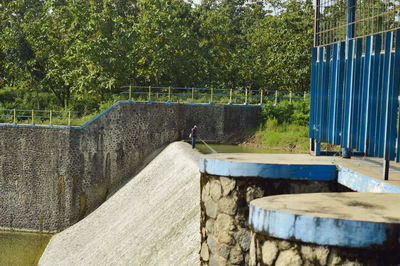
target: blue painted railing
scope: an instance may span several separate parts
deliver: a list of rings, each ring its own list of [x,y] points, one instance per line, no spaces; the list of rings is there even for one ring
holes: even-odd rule
[[[398,105],[400,70],[400,29],[395,32],[386,32],[383,39],[381,34],[363,38],[351,39],[323,47],[313,47],[312,54],[311,101],[311,107],[309,129],[310,138],[315,139],[314,146],[315,152],[318,156],[320,142],[339,145],[343,148],[351,149],[362,152],[366,155],[383,158],[388,161],[395,159],[400,162],[400,141],[395,142],[400,136],[398,113]]]

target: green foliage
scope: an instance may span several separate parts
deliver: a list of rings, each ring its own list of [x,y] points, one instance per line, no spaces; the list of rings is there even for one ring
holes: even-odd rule
[[[262,107],[262,117],[263,121],[273,120],[276,121],[277,125],[281,125],[285,123],[293,124],[301,126],[307,126],[309,119],[309,110],[310,106],[309,101],[294,101],[291,103],[288,101],[283,101],[276,105],[273,102],[269,101]]]
[[[92,1],[39,0],[11,1],[5,0],[0,2],[0,105],[6,108],[49,109],[66,109],[78,111],[85,117],[101,110],[115,100],[123,85],[238,88],[273,90],[308,90],[310,81],[310,62],[313,37],[313,8],[310,0],[263,1],[259,0],[206,0],[197,5],[178,0],[104,0]],[[304,110],[299,113],[295,107],[292,115],[296,121],[304,120]]]

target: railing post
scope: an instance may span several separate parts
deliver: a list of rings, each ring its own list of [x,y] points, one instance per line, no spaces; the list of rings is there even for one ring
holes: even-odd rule
[[[16,109],[14,109],[14,116],[13,123],[16,124],[17,123],[16,114]]]
[[[276,89],[275,94],[275,105],[277,105],[278,101],[278,92]]]
[[[168,91],[168,101],[171,101],[171,89],[169,86]]]
[[[194,88],[192,88],[192,103],[194,103]]]
[[[232,103],[232,87],[230,90],[230,94],[229,103]]]
[[[34,110],[32,108],[32,125],[34,125]]]
[[[290,102],[291,104],[292,102],[292,92],[291,90],[289,94]]]
[[[248,94],[248,90],[249,89],[245,88],[245,103],[243,104],[247,104],[248,100],[247,102]]]
[[[70,126],[71,122],[71,111],[69,111],[68,114],[68,126]]]
[[[50,109],[49,119],[50,121],[49,120],[49,125],[52,125],[52,112]]]
[[[127,100],[131,100],[132,98],[131,86],[129,86],[129,99]]]
[[[303,97],[305,102],[306,98],[306,91],[304,91],[304,96]]]
[[[148,99],[149,102],[151,99],[151,86],[149,86]]]
[[[264,90],[260,89],[260,105],[262,105],[263,101],[263,91]]]

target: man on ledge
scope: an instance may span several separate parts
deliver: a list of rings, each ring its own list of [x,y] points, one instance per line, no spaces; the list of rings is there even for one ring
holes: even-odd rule
[[[196,135],[197,127],[195,124],[194,126],[191,130],[190,136],[192,140],[192,149],[194,149],[196,144]]]

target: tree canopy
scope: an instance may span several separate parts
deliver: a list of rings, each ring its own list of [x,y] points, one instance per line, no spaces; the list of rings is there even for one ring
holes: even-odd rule
[[[78,1],[56,0],[1,0],[0,5],[0,108],[58,108],[66,108],[88,113],[96,111],[101,103],[111,99],[113,94],[120,92],[123,85],[237,88],[244,87],[253,89],[309,91],[311,55],[313,40],[313,8],[311,0],[264,1],[260,0],[203,0],[200,5],[178,0],[98,0]]]

